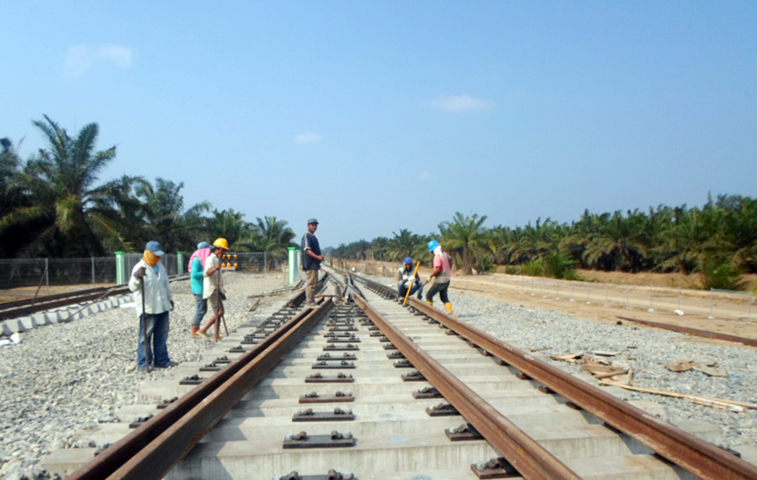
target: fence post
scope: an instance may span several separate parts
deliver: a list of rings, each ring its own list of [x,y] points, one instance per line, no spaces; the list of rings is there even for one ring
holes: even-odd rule
[[[184,253],[181,251],[177,251],[177,275],[182,275],[185,273],[184,262]]]
[[[45,258],[45,272],[46,286],[47,292],[49,295],[49,259],[47,258]]]
[[[126,275],[125,271],[126,267],[125,262],[125,252],[115,251],[116,273],[116,283],[120,285],[126,283]]]
[[[91,266],[92,278],[92,282],[93,286],[96,282],[95,279],[95,261],[94,257],[91,257]]]
[[[267,251],[264,251],[264,267],[263,272],[266,273],[267,273]]]
[[[295,247],[288,247],[288,252],[289,274],[289,284],[294,284],[298,269],[296,254],[297,250]]]

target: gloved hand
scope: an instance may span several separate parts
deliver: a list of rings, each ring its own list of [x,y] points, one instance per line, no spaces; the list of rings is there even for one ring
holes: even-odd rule
[[[145,267],[141,267],[136,271],[134,272],[133,277],[137,279],[141,279],[145,277],[146,275],[146,269]]]

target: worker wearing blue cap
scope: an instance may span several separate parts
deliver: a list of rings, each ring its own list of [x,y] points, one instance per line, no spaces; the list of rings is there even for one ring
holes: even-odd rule
[[[140,329],[137,353],[137,363],[140,370],[150,370],[153,366],[157,368],[165,368],[177,365],[170,360],[167,348],[167,343],[169,331],[169,312],[174,309],[173,293],[169,282],[167,269],[159,264],[161,258],[165,253],[158,241],[150,241],[146,244],[142,259],[134,266],[128,287],[134,294],[135,306],[140,317]]]
[[[417,292],[417,298],[422,301],[423,293],[423,284],[420,280],[420,278],[413,268],[413,259],[407,256],[404,260],[404,265],[398,269],[398,292],[401,299],[404,299],[407,294],[408,288],[411,288],[410,296]]]

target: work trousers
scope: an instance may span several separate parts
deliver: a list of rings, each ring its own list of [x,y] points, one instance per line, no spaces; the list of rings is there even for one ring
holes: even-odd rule
[[[147,358],[145,344],[145,332],[148,338],[152,338],[152,342],[147,346],[151,351],[151,360],[155,367],[162,368],[169,366],[171,362],[168,353],[167,346],[167,342],[169,331],[169,312],[165,312],[158,314],[150,314],[144,315],[144,322],[140,317],[140,327],[138,349],[138,366],[141,371],[147,369]]]
[[[203,294],[194,294],[195,299],[196,303],[196,312],[194,317],[192,321],[192,326],[196,327],[200,326],[202,320],[206,314],[208,309],[207,300],[203,298]]]
[[[315,293],[316,287],[318,280],[318,270],[305,270],[306,278],[305,293],[306,291],[306,304],[315,304]]]
[[[432,285],[428,291],[426,297],[427,301],[433,301],[433,297],[438,293],[440,294],[440,297],[443,303],[449,303],[448,290],[450,283],[448,280],[447,282],[439,283],[437,282]]]
[[[417,297],[420,301],[423,296],[423,282],[418,282],[413,284],[410,295],[414,295],[417,291],[418,294]],[[398,283],[398,291],[399,295],[403,300],[407,293],[408,289],[403,280]]]

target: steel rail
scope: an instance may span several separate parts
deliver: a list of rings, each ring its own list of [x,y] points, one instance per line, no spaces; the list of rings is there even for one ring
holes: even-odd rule
[[[690,335],[742,344],[753,347],[757,347],[757,339],[726,334],[676,325],[656,322],[620,316],[617,316],[621,320],[630,321],[648,326]]]
[[[33,299],[16,300],[8,302],[0,303],[0,321],[17,318],[23,316],[39,312],[83,302],[98,300],[105,297],[131,293],[127,285],[118,285],[110,287],[97,287],[69,292],[40,297]],[[169,279],[173,281],[186,280],[189,276],[174,276]]]
[[[388,322],[361,296],[354,294],[353,299],[381,331],[414,366],[460,413],[525,479],[559,480],[578,480],[580,477],[483,399],[419,347],[398,329]]]
[[[411,299],[410,306],[434,319],[518,370],[596,416],[611,426],[645,445],[658,454],[698,477],[707,480],[757,479],[757,467],[714,445],[675,427],[631,405],[592,385],[588,384],[497,339],[472,326],[458,320],[416,299]]]
[[[69,476],[66,480],[79,480],[126,479],[143,480],[160,479],[194,447],[225,415],[242,398],[274,367],[283,356],[303,338],[313,326],[328,314],[334,303],[328,298],[319,309],[304,311],[281,327],[234,361],[131,433],[104,451],[92,461]]]

